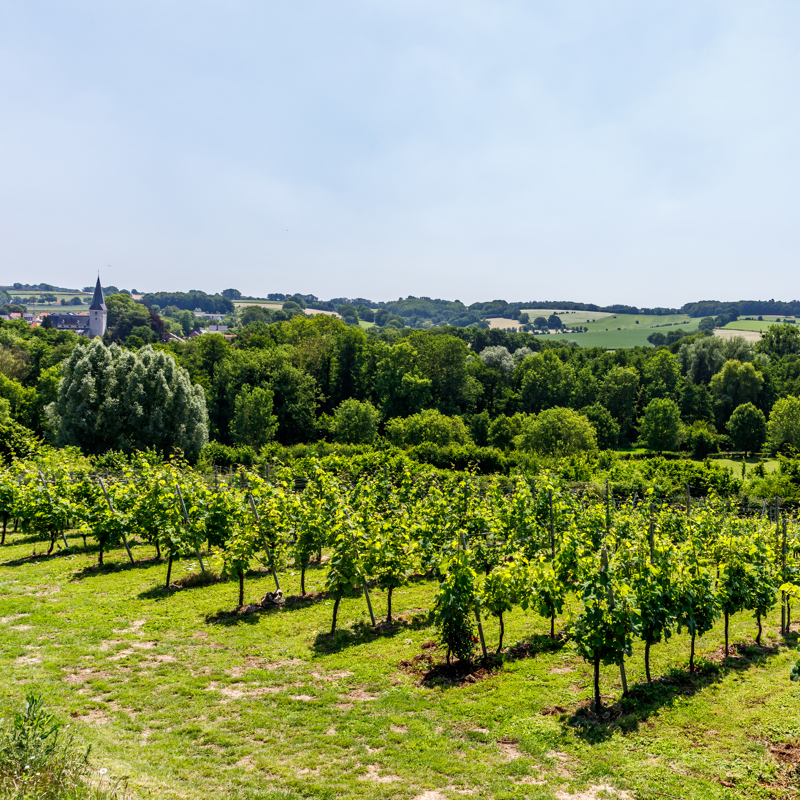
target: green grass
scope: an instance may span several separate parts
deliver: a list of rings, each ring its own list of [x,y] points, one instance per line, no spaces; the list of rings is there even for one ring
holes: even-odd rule
[[[77,313],[88,313],[88,305],[84,304],[80,306],[63,306],[59,303],[61,299],[70,299],[76,296],[80,297],[85,301],[90,301],[93,295],[82,292],[53,292],[59,301],[55,303],[23,303],[28,312],[33,313],[49,312],[50,313],[66,313],[71,311]],[[40,296],[46,292],[36,292],[21,290],[7,290],[11,296],[20,296],[23,298],[31,296]]]
[[[549,646],[546,620],[517,611],[507,617],[507,643],[528,642],[528,656],[511,658],[490,678],[466,685],[424,685],[398,663],[417,655],[434,635],[425,613],[432,603],[436,584],[422,579],[395,593],[395,608],[408,622],[380,635],[369,628],[363,597],[344,600],[340,611],[341,631],[334,641],[326,637],[333,605],[324,597],[297,607],[213,622],[215,615],[235,605],[238,585],[228,582],[167,593],[161,586],[166,570],[164,562],[127,563],[123,551],[113,551],[104,570],[95,569],[95,552],[84,552],[79,538],[70,538],[73,552],[24,560],[43,544],[15,534],[0,552],[0,705],[16,708],[27,691],[38,691],[92,750],[93,765],[116,777],[129,776],[133,797],[285,800],[305,798],[416,798],[453,800],[467,793],[482,798],[560,798],[606,784],[641,800],[664,798],[795,798],[799,777],[772,757],[768,744],[800,739],[800,686],[788,680],[795,636],[780,640],[774,613],[766,623],[767,649],[748,648],[724,665],[719,658],[722,624],[699,642],[699,655],[708,659],[701,677],[687,680],[688,639],[681,635],[652,649],[653,672],[670,678],[645,691],[641,645],[627,665],[634,696],[610,725],[583,724],[573,716],[591,696],[591,669],[565,645]],[[731,641],[751,640],[755,626],[748,614],[732,619]],[[272,586],[266,574],[249,575],[245,593],[251,602]],[[617,699],[621,690],[616,668],[603,669],[602,692]],[[291,570],[281,575],[286,595],[298,592],[299,576]],[[322,589],[324,569],[309,572],[309,591]],[[385,597],[376,589],[372,597],[378,615],[385,609]],[[176,577],[197,566],[189,559],[176,565]],[[497,625],[486,621],[488,642],[496,645]],[[135,557],[148,559],[152,549],[137,545]]]
[[[666,334],[671,330],[682,329],[688,333],[696,331],[699,324],[699,319],[693,319],[683,315],[667,315],[661,316],[649,315],[616,314],[592,323],[583,323],[589,330],[585,333],[566,336],[583,347],[602,347],[612,349],[619,349],[640,346],[650,347],[647,337],[656,330]]]
[[[737,460],[726,458],[712,458],[712,463],[731,469],[736,476],[741,478],[741,459]],[[766,473],[772,473],[778,471],[781,463],[776,459],[766,459],[763,462]],[[751,457],[746,460],[746,472],[747,476],[751,476],[753,468],[759,463],[759,459]],[[702,459],[701,461],[697,463],[702,463]]]
[[[579,310],[574,311],[555,308],[549,309],[522,309],[522,313],[528,313],[532,324],[534,319],[541,316],[546,318],[553,314],[559,316],[564,324],[568,326],[583,324],[595,320],[600,321],[613,315],[607,312],[598,312]]]
[[[727,329],[737,330],[756,331],[762,332],[767,330],[771,326],[777,324],[776,318],[764,318],[763,320],[751,319],[740,319],[734,322],[729,323],[723,327]]]
[[[242,308],[253,305],[262,306],[266,308],[279,309],[283,307],[283,303],[279,301],[257,300],[249,300],[243,299],[233,301],[235,307],[240,307]]]

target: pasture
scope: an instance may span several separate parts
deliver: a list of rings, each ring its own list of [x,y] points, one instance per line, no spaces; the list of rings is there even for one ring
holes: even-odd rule
[[[517,609],[506,618],[507,648],[502,662],[462,683],[423,675],[429,658],[441,662],[428,612],[437,584],[421,577],[394,594],[398,625],[371,628],[363,597],[344,599],[340,611],[341,630],[330,638],[331,599],[321,592],[325,566],[308,570],[309,599],[293,599],[280,609],[245,615],[233,613],[238,585],[230,581],[171,591],[162,588],[166,564],[151,558],[153,548],[134,545],[135,565],[129,565],[123,549],[108,552],[104,568],[96,567],[96,551],[70,535],[70,549],[48,558],[41,555],[42,542],[13,533],[0,552],[0,646],[6,667],[0,674],[3,707],[18,706],[26,691],[41,691],[50,707],[92,751],[93,769],[129,779],[130,797],[191,800],[233,798],[268,800],[375,798],[450,800],[463,797],[569,800],[689,798],[791,798],[798,792],[797,750],[784,743],[800,738],[800,687],[787,679],[797,636],[779,637],[775,612],[765,623],[765,647],[754,646],[751,614],[732,617],[733,658],[721,658],[722,625],[698,641],[699,673],[693,680],[685,673],[689,643],[685,633],[653,648],[654,686],[645,686],[641,646],[627,662],[631,699],[613,707],[599,724],[585,714],[592,684],[591,669],[561,640],[549,641],[547,621]],[[247,600],[254,601],[272,585],[266,572],[247,575]],[[601,677],[609,705],[620,697],[619,672],[604,666]],[[297,572],[281,574],[287,597],[300,592]],[[181,560],[173,566],[178,578],[197,568],[195,560]],[[497,625],[484,623],[489,646],[497,644]],[[376,615],[385,614],[385,596],[373,591]],[[555,625],[562,629],[570,610]]]
[[[549,309],[523,309],[521,313],[526,313],[529,315],[531,322],[537,317],[541,316],[546,318],[553,314],[559,316],[564,324],[571,328],[574,325],[582,325],[588,322],[596,322],[614,315],[608,312],[568,310],[560,310],[556,308]]]
[[[666,334],[672,329],[681,329],[689,333],[696,331],[700,320],[691,318],[685,315],[653,315],[613,314],[596,322],[584,323],[584,327],[588,328],[587,332],[568,336],[581,347],[601,347],[611,349],[619,349],[640,346],[649,347],[648,336],[656,330]]]
[[[729,323],[723,328],[726,330],[732,330],[753,331],[762,332],[768,330],[769,327],[776,324],[780,324],[785,321],[790,321],[795,322],[795,318],[791,317],[787,318],[765,317],[761,320],[750,318],[741,318],[734,322]],[[779,318],[781,322],[778,322]]]

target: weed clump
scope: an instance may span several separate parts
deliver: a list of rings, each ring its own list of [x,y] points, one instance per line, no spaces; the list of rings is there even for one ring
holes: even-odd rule
[[[84,750],[76,744],[72,735],[45,708],[41,697],[32,693],[27,695],[23,710],[15,714],[0,732],[0,800],[100,800],[121,800],[120,786],[103,786],[105,770],[100,770],[101,777],[100,786],[90,786],[91,767],[89,761],[90,748]]]

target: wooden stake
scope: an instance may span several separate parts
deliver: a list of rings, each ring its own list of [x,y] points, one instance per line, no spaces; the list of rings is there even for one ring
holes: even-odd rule
[[[269,562],[271,572],[276,586],[276,590],[281,590],[281,589],[278,577],[274,564],[274,560],[265,535],[263,529],[254,498],[251,492],[248,495],[252,510],[258,527],[261,534],[262,543]]]
[[[474,605],[474,610],[484,660],[488,659],[488,653],[485,641],[485,638],[479,610],[479,604],[477,598],[475,598]],[[460,534],[461,545],[463,550],[466,551],[466,540],[463,530]]]
[[[187,524],[190,524],[190,521],[188,513],[182,494],[180,487],[177,483],[176,485],[176,489],[180,502],[184,518]],[[195,551],[201,568],[201,572],[205,573],[205,568],[202,559],[199,548]]]
[[[48,498],[49,503],[51,507],[51,512],[53,509],[53,505],[52,498],[49,491],[46,480],[41,470],[39,470],[39,475],[44,487],[46,493]],[[63,530],[61,530],[61,535],[64,542],[66,548],[70,547],[67,541]],[[51,547],[52,550],[52,544]]]
[[[98,482],[102,490],[110,510],[114,514],[115,512],[112,501],[107,491],[102,478],[98,477]],[[134,561],[130,547],[126,536],[124,530],[122,532],[123,542],[128,554],[131,565]]]

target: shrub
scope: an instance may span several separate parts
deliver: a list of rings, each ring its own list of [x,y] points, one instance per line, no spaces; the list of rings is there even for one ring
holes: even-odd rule
[[[41,697],[32,693],[26,697],[24,709],[13,716],[7,728],[0,733],[0,797],[27,800],[109,800],[119,795],[114,787],[89,787],[87,781],[90,772],[89,749],[81,750],[70,735],[65,735],[65,730],[45,708]]]
[[[436,410],[429,409],[405,418],[393,418],[386,424],[386,436],[392,444],[399,446],[412,446],[430,442],[438,445],[463,444],[469,441],[469,434],[463,420],[459,417],[446,416]]]
[[[522,432],[517,438],[516,443],[520,450],[530,450],[552,456],[563,457],[583,452],[592,452],[597,450],[597,441],[595,429],[586,417],[571,409],[558,407],[543,411],[538,415],[527,418],[523,424]]]
[[[364,402],[351,398],[343,401],[336,409],[333,416],[332,428],[335,441],[345,444],[371,444],[377,436],[377,428],[380,415],[376,408],[368,401]]]
[[[706,421],[702,420],[698,420],[686,429],[686,443],[694,458],[701,459],[712,453],[719,451],[719,438],[713,425]]]

